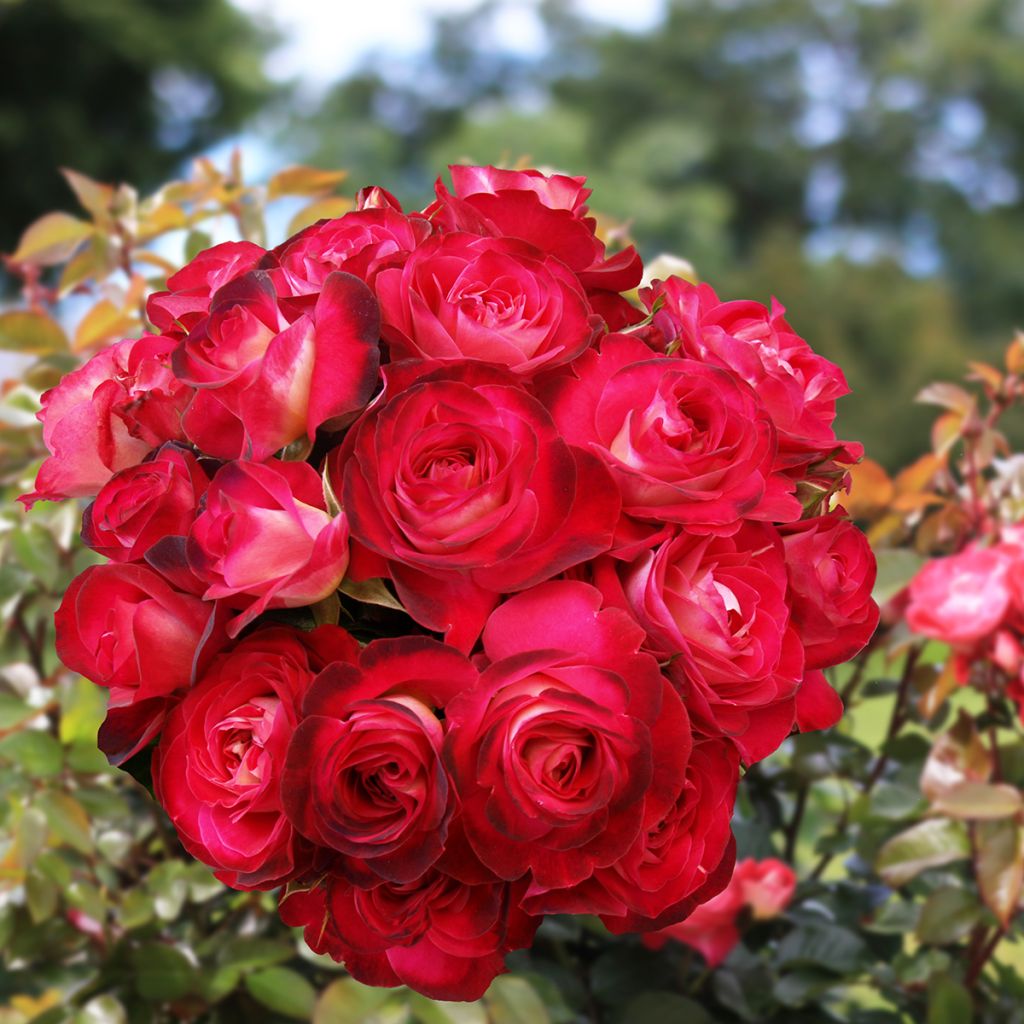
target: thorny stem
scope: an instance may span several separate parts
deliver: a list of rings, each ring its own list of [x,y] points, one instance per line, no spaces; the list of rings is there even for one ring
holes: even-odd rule
[[[784,857],[787,862],[793,863],[797,840],[805,811],[809,789],[809,783],[804,783],[797,792],[792,817],[786,829],[786,841]]]

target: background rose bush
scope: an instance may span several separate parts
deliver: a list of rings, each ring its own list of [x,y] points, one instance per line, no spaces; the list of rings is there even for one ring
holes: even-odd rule
[[[422,986],[419,957],[442,955],[470,969],[494,953],[495,887],[482,884],[471,902],[420,920],[424,894],[375,888],[369,903],[340,875],[323,896],[364,923],[357,935],[307,933],[309,947],[276,921],[272,903],[259,893],[232,894],[184,858],[148,795],[95,758],[94,737],[102,712],[90,687],[60,671],[48,646],[49,617],[70,576],[89,560],[70,542],[75,526],[65,508],[39,503],[23,521],[9,514],[4,553],[17,585],[10,597],[0,756],[6,763],[3,930],[11,1020],[178,1019],[360,1019],[374,1012],[406,1019],[624,1020],[686,1014],[692,1020],[965,1020],[974,997],[978,1019],[1012,1020],[1015,972],[1011,928],[1019,891],[1017,763],[1011,725],[990,685],[988,705],[942,730],[951,705],[971,708],[972,690],[956,690],[958,675],[934,670],[947,659],[943,648],[909,643],[899,627],[900,600],[887,606],[886,628],[871,654],[834,677],[852,710],[839,732],[795,737],[777,757],[752,767],[740,787],[735,825],[740,860],[777,881],[766,892],[730,890],[705,934],[721,936],[709,958],[680,937],[653,951],[634,938],[614,938],[638,894],[683,885],[657,869],[658,844],[602,882],[610,904],[603,923],[554,918],[542,925],[530,952],[511,956],[512,975],[497,980],[479,1002],[462,1009],[435,1004],[407,991],[366,991],[309,948],[361,955],[366,976]],[[878,595],[895,598],[919,564],[908,543],[924,554],[953,548],[984,525],[977,508],[963,508],[955,488],[942,489],[966,439],[976,471],[988,470],[1000,509],[1013,480],[969,446],[982,441],[995,452],[994,421],[978,429],[969,402],[945,390],[960,420],[925,463],[892,482],[868,466],[854,491],[855,512],[873,520],[875,540],[897,545],[884,564]],[[47,311],[52,295],[37,282],[26,290],[30,344],[49,347],[23,383],[5,391],[11,498],[42,453],[31,427],[34,397],[70,364]],[[843,565],[864,556],[859,541],[833,539],[828,525],[764,549],[783,574],[790,543],[811,543],[820,582],[793,586],[812,596],[823,588],[861,608],[864,595],[843,591]],[[309,681],[301,654],[285,679],[246,670],[252,692],[224,698],[246,709],[245,728],[265,734],[264,757],[274,757],[276,713]],[[161,666],[162,693],[139,696],[138,649],[109,652],[109,671],[124,681],[122,750],[139,741],[137,726],[152,717],[130,709],[175,690],[174,665]],[[765,661],[750,666],[750,684],[758,694],[778,693],[787,720],[821,717],[816,706],[794,707],[785,683],[786,641],[777,628]],[[669,817],[658,842],[693,844],[686,870],[724,841],[721,825]],[[282,858],[302,856],[302,835],[267,835],[252,862],[225,864],[223,870],[273,874]],[[741,500],[792,502],[786,471],[801,465],[796,444],[792,462],[764,467]],[[640,564],[622,579],[612,572],[601,589],[654,615],[648,583],[655,567]],[[164,389],[126,364],[124,394],[109,407],[114,427]],[[184,594],[204,592],[207,563],[168,543],[163,565],[178,560]],[[725,753],[702,746],[689,785],[727,791],[713,769]],[[116,602],[161,608],[161,593],[114,577]],[[1004,408],[1014,400],[1014,348],[1007,373],[992,368],[984,385]],[[706,539],[728,584],[741,593],[744,567],[730,565],[726,538]],[[424,936],[414,957],[392,956],[396,916]],[[429,718],[420,718],[420,740],[404,749],[412,770],[430,772]],[[829,649],[828,624],[812,604],[798,627]],[[173,764],[174,719],[157,786],[182,784]],[[483,632],[495,662],[513,653],[496,624]],[[799,881],[790,902],[784,868],[781,886],[771,861],[793,861]],[[361,594],[372,599],[378,628],[389,622],[388,594]],[[629,544],[649,530],[644,504],[636,504]],[[693,678],[686,682],[714,714],[714,689]],[[296,892],[293,925],[317,915]],[[478,942],[464,942],[466,913],[479,923]],[[203,216],[203,191],[196,188],[188,216]],[[447,799],[439,793],[432,812],[443,822]],[[998,772],[986,742],[997,732]],[[228,629],[228,623],[196,623],[197,631]],[[193,282],[198,310],[209,284]],[[350,685],[373,687],[371,668]],[[826,683],[807,692],[827,701]],[[168,439],[153,426],[153,447]],[[432,889],[430,907],[446,906]],[[523,540],[543,551],[543,537]],[[686,594],[677,579],[667,593]],[[366,948],[374,928],[381,944]],[[712,974],[704,964],[725,957]],[[255,762],[231,770],[257,772]]]

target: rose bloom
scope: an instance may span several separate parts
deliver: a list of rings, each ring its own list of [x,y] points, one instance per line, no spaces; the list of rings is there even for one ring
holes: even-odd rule
[[[596,234],[596,220],[587,215],[586,201],[591,191],[585,187],[586,178],[556,174],[548,176],[534,169],[518,171],[485,166],[455,166],[450,166],[453,189],[450,193],[439,179],[436,185],[437,200],[424,213],[447,231],[465,231],[480,235],[520,239],[555,257],[576,273],[585,288],[607,292],[621,292],[635,287],[642,279],[642,261],[632,245],[611,257],[606,257],[604,245]]]
[[[271,272],[286,282],[286,289],[290,294],[305,295],[320,291],[330,273],[339,270],[354,275],[372,286],[378,272],[390,266],[399,266],[431,235],[431,225],[424,218],[404,215],[400,209],[386,207],[355,210],[338,218],[317,222],[292,237],[273,251],[280,269]]]
[[[605,559],[595,567],[595,580],[609,603],[627,608],[648,633],[645,648],[670,661],[669,675],[681,686],[689,711],[702,729],[732,736],[747,763],[759,760],[776,749],[795,724],[795,697],[805,673],[803,648],[790,620],[782,541],[774,527],[750,522],[732,537],[712,537],[679,533],[628,563]]]
[[[265,463],[235,462],[222,466],[213,477],[205,497],[204,507],[192,526],[186,546],[189,567],[206,586],[204,597],[208,600],[223,600],[228,607],[245,609],[229,626],[232,637],[266,608],[299,607],[312,604],[334,592],[344,576],[348,561],[348,524],[343,512],[333,518],[326,508],[321,478],[308,463],[271,460]]]
[[[738,919],[743,910],[749,910],[754,920],[766,920],[779,916],[790,903],[796,884],[796,876],[788,864],[773,858],[758,861],[747,859],[739,863],[727,888],[712,900],[700,906],[684,921],[660,932],[643,937],[644,944],[653,949],[661,948],[668,940],[673,939],[701,952],[711,969],[721,964],[740,940]]]
[[[679,357],[728,368],[754,388],[774,422],[778,435],[777,467],[796,472],[812,463],[835,457],[846,463],[856,462],[862,453],[861,445],[837,441],[832,426],[836,413],[836,400],[850,392],[840,368],[815,352],[786,322],[783,308],[774,298],[770,309],[755,301],[721,301],[709,284],[695,285],[683,279],[674,277],[656,284],[643,295],[649,309],[659,304],[654,314],[654,332],[658,349],[674,351]]]
[[[43,440],[50,453],[38,472],[36,490],[20,498],[27,508],[40,499],[51,500],[95,495],[114,473],[139,463],[154,448],[167,441],[184,439],[180,418],[192,392],[175,378],[169,367],[174,341],[151,334],[117,343],[99,352],[81,367],[64,376],[58,385],[43,394],[38,418],[43,422]]]
[[[355,887],[341,875],[328,875],[310,888],[301,883],[282,893],[279,910],[285,925],[304,928],[305,941],[316,952],[343,962],[349,974],[361,983],[384,988],[405,984],[431,999],[468,1002],[480,998],[497,975],[505,972],[504,953],[530,945],[540,920],[519,910],[514,886],[491,879],[470,885],[433,868],[416,880],[405,883],[379,882],[368,888]]]
[[[209,477],[196,457],[186,448],[170,442],[140,464],[122,470],[103,486],[94,502],[87,508],[83,516],[82,537],[85,543],[98,553],[114,561],[138,561],[157,543],[169,537],[185,536],[194,521],[199,503],[209,484]]]
[[[798,519],[802,508],[792,493],[793,483],[772,472],[776,449],[774,428],[756,393],[732,372],[691,361],[654,357],[639,339],[610,335],[597,350],[588,351],[572,365],[573,376],[563,375],[544,387],[541,395],[566,441],[600,454],[621,489],[624,513],[655,524],[678,523],[698,532],[734,533],[743,517],[782,522]]]
[[[304,300],[277,293],[269,270],[253,270],[229,282],[210,297],[209,314],[190,329],[174,352],[173,367],[179,378],[197,389],[183,421],[189,439],[207,454],[226,459],[246,457],[259,461],[304,436],[312,440],[318,427],[342,425],[367,403],[376,385],[379,360],[379,314],[374,297],[362,280],[338,271],[327,276],[318,295]]]
[[[413,882],[441,856],[456,798],[440,756],[445,728],[439,718],[451,698],[477,681],[477,672],[463,654],[426,637],[373,640],[362,652],[356,664],[328,665],[305,697],[302,718],[291,741],[284,773],[283,794],[285,811],[297,829],[313,842],[344,854],[337,869],[356,883],[373,885],[381,879],[398,883]]]
[[[353,539],[368,555],[353,556],[353,576],[390,576],[409,615],[426,628],[446,633],[448,642],[468,652],[500,594],[525,589],[608,548],[619,514],[615,485],[597,457],[566,445],[543,407],[503,372],[473,363],[435,369],[436,364],[398,365],[387,369],[385,395],[351,430],[343,446],[328,457],[329,477],[342,483],[344,505],[351,524]]]
[[[199,253],[183,268],[168,278],[166,290],[153,293],[147,300],[147,318],[163,334],[180,339],[208,315],[211,299],[214,293],[236,278],[260,267],[268,257],[267,251],[254,243],[246,241],[231,241],[216,245]]]
[[[514,880],[530,873],[530,910],[539,914],[560,903],[558,892],[546,899],[548,891],[572,887],[620,859],[633,844],[642,826],[644,801],[656,765],[681,781],[685,766],[686,729],[679,736],[670,723],[686,722],[679,702],[651,656],[637,652],[644,635],[620,609],[601,609],[601,595],[592,587],[576,581],[552,581],[510,598],[491,615],[483,634],[484,657],[489,664],[476,687],[455,698],[448,706],[445,755],[462,803],[461,827],[476,857],[501,879]],[[657,728],[662,708],[666,708],[668,728]],[[458,875],[463,866],[451,860],[447,868]]]
[[[391,346],[392,358],[412,357],[448,361],[473,359],[506,367],[518,376],[530,376],[570,361],[592,343],[600,327],[600,319],[592,313],[577,278],[561,262],[516,239],[480,237],[461,232],[436,236],[415,250],[401,267],[382,271],[375,282],[383,319],[382,333]]]
[[[807,669],[818,669],[840,664],[854,656],[870,639],[878,623],[879,609],[870,596],[877,576],[875,559],[865,535],[840,512],[808,519],[782,528],[789,585],[789,598],[793,621],[804,646]]]
[[[209,865],[220,880],[236,889],[274,888],[307,866],[310,850],[295,832],[282,807],[281,782],[288,745],[298,723],[301,701],[316,675],[330,662],[355,660],[359,645],[340,627],[324,626],[308,633],[280,626],[255,631],[216,660],[170,715],[154,755],[153,776],[156,797],[168,813],[188,853]]]
[[[956,555],[929,561],[918,573],[909,586],[910,601],[906,611],[906,621],[914,632],[960,647],[974,645],[996,631],[1012,607],[1009,576],[1015,560],[1004,546],[989,548],[973,546]]]
[[[147,566],[110,564],[89,567],[72,581],[55,616],[57,654],[67,667],[110,691],[108,713],[99,735],[99,746],[115,764],[121,763],[143,747],[159,729],[174,698],[190,685],[195,673],[224,642],[223,616],[209,603],[174,589],[158,574]]]

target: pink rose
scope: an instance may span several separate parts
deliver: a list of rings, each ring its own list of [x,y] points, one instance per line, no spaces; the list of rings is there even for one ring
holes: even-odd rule
[[[273,888],[308,867],[311,851],[291,827],[282,807],[281,782],[287,750],[298,721],[301,701],[317,673],[330,662],[354,660],[359,646],[346,632],[336,626],[323,626],[309,633],[278,626],[256,631],[217,659],[171,714],[153,758],[154,790],[190,854],[212,867],[218,878],[237,889]]]
[[[95,495],[114,473],[139,463],[154,448],[166,441],[184,439],[180,415],[193,392],[176,380],[169,367],[174,340],[146,334],[140,338],[127,339],[97,353],[85,365],[65,376],[57,386],[44,393],[38,418],[43,422],[43,440],[51,454],[39,469],[35,490],[19,499],[28,507],[40,499],[51,500]]]
[[[601,455],[620,487],[625,514],[654,524],[679,523],[694,531],[727,533],[735,531],[743,517],[775,521],[795,521],[802,511],[791,482],[773,473],[776,448],[774,427],[754,391],[729,371],[692,361],[654,357],[638,339],[610,335],[597,350],[586,351],[572,366],[573,376],[564,375],[546,385],[541,394],[566,441]]]
[[[592,313],[577,278],[560,262],[515,239],[479,237],[462,232],[434,237],[411,254],[402,267],[382,271],[375,282],[383,319],[383,334],[392,347],[392,358],[412,357],[449,361],[473,359],[505,367],[522,377],[569,362],[593,342],[601,321]]]
[[[100,731],[99,746],[115,764],[123,762],[148,742],[160,728],[174,696],[185,690],[205,663],[224,642],[223,618],[212,605],[190,594],[179,593],[150,568],[140,565],[107,564],[88,568],[71,582],[55,617],[57,653],[66,666],[111,691],[107,719]]]
[[[919,571],[909,586],[910,601],[906,613],[906,621],[914,632],[957,646],[971,646],[995,632],[1006,616],[1011,606],[1011,593],[1009,576],[1015,561],[1008,549],[1001,545],[991,548],[971,547],[956,555],[932,560]]]
[[[446,634],[449,643],[469,651],[500,594],[523,590],[608,548],[619,513],[614,484],[598,458],[565,444],[544,408],[505,373],[473,363],[437,369],[436,364],[389,366],[385,394],[351,430],[343,447],[329,457],[329,478],[343,484],[343,500],[355,541],[375,557],[359,574],[391,577],[406,610],[423,626]]]
[[[106,483],[83,515],[82,538],[89,547],[113,561],[139,561],[157,543],[171,537],[184,537],[194,521],[199,503],[209,484],[209,477],[199,461],[188,449],[172,443],[164,446],[141,464],[123,469]]]
[[[173,363],[177,377],[198,389],[183,422],[189,439],[207,454],[227,459],[245,457],[260,461],[304,435],[312,441],[318,427],[341,425],[367,403],[376,385],[379,359],[379,312],[372,294],[363,282],[346,273],[329,274],[314,301],[277,294],[269,271],[256,270],[237,277],[212,295],[208,315],[192,328],[174,352]]]
[[[348,525],[344,512],[332,517],[327,510],[320,476],[307,463],[272,460],[265,463],[237,462],[227,464],[217,471],[206,494],[204,507],[189,532],[186,548],[189,567],[206,586],[204,597],[208,600],[223,600],[229,607],[245,610],[229,626],[232,637],[267,608],[298,607],[313,604],[334,592],[343,578],[348,564]]]
[[[878,623],[879,609],[871,597],[876,575],[875,558],[864,534],[851,523],[840,510],[840,514],[832,514],[801,521],[782,528],[789,584],[789,597],[793,622],[803,642],[807,669],[818,669],[840,664],[854,656],[870,639]]]

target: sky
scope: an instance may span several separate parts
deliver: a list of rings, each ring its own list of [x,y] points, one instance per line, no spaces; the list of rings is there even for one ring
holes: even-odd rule
[[[355,68],[362,59],[377,51],[398,55],[415,53],[427,44],[432,14],[466,11],[478,6],[479,0],[233,0],[235,6],[248,13],[269,17],[286,34],[286,41],[272,57],[268,69],[273,77],[283,79],[299,78],[310,88],[322,87]],[[604,22],[640,30],[655,23],[662,8],[663,0],[576,0],[577,10]],[[542,48],[541,28],[534,14],[535,0],[519,0],[502,19],[503,43],[512,51],[535,52]]]

